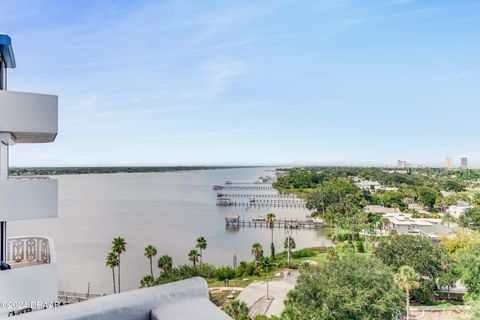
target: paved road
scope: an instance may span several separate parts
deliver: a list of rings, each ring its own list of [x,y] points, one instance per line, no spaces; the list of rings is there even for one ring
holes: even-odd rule
[[[266,282],[264,281],[255,282],[246,287],[239,295],[238,299],[246,303],[250,310],[250,316],[262,315],[266,315],[268,316],[275,315],[279,316],[284,308],[284,301],[288,292],[295,287],[298,271],[291,271],[289,276],[286,271],[283,276],[269,282],[269,300],[266,299]]]

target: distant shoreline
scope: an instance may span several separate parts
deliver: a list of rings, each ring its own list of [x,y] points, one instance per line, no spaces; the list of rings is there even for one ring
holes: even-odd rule
[[[113,166],[109,167],[104,167],[26,167],[10,168],[10,176],[41,176],[64,175],[93,174],[103,174],[126,173],[153,173],[176,172],[186,171],[207,170],[232,169],[269,167],[271,166]]]

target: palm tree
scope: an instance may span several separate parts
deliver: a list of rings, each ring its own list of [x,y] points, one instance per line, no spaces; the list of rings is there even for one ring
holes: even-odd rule
[[[126,243],[125,239],[121,237],[118,237],[113,239],[112,244],[112,251],[117,254],[118,260],[118,291],[120,294],[121,290],[121,282],[120,263],[120,255],[124,252],[126,251]]]
[[[164,274],[168,273],[172,268],[172,259],[171,257],[167,255],[164,255],[160,257],[158,261],[158,268],[162,270]]]
[[[261,244],[259,243],[255,243],[252,245],[252,249],[251,252],[255,259],[255,261],[258,261],[263,255],[263,248]]]
[[[266,221],[268,225],[271,230],[271,257],[274,258],[275,253],[275,249],[273,239],[274,224],[275,220],[276,217],[274,213],[268,213],[266,216]]]
[[[115,271],[115,267],[119,266],[119,262],[117,254],[114,252],[110,252],[107,254],[106,261],[106,266],[112,269],[113,283],[114,294],[115,292],[116,294],[116,290]]]
[[[157,254],[157,250],[154,246],[150,245],[149,245],[145,248],[144,253],[144,255],[149,259],[150,265],[151,276],[152,278],[154,277],[153,272],[153,257]]]
[[[199,260],[199,254],[197,250],[193,249],[191,249],[188,255],[189,259],[193,264],[194,267],[196,267],[196,264]]]
[[[155,280],[153,276],[149,275],[148,275],[144,277],[143,277],[140,282],[140,288],[151,287],[155,285]]]
[[[390,220],[389,220],[386,218],[382,217],[380,220],[380,222],[382,234],[384,234],[386,230],[386,227],[390,224]]]
[[[293,238],[292,238],[289,233],[286,239],[285,237],[284,246],[285,250],[286,249],[288,254],[287,257],[287,261],[290,262],[291,256],[291,251],[296,248],[296,244]]]
[[[450,212],[446,211],[443,216],[442,222],[445,223],[445,222],[447,223],[447,227],[450,227],[450,223],[454,223],[458,221],[457,220]]]
[[[203,252],[207,247],[207,243],[206,239],[202,236],[196,239],[197,242],[196,247],[197,248],[200,250],[200,266],[203,262]]]
[[[395,282],[401,289],[405,291],[406,295],[406,309],[407,315],[406,319],[409,320],[409,306],[410,290],[420,287],[419,276],[412,267],[408,266],[402,266],[397,273],[394,278]]]

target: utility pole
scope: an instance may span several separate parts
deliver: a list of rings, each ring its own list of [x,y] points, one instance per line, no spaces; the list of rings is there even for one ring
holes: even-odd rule
[[[291,225],[289,225],[289,228],[287,230],[287,241],[288,245],[287,258],[287,262],[290,263],[291,255],[290,241]]]

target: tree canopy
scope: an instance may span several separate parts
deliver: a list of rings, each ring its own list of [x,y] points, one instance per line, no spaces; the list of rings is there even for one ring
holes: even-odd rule
[[[413,292],[412,297],[422,302],[426,302],[430,300],[433,291],[435,280],[442,274],[442,261],[446,254],[441,245],[435,244],[429,239],[412,235],[394,235],[382,240],[379,245],[374,251],[374,255],[380,259],[385,264],[389,266],[397,273],[402,266],[411,266],[421,277],[422,286]]]
[[[480,230],[480,206],[477,206],[466,210],[463,215],[460,216],[459,221],[460,226],[476,230]]]
[[[284,315],[295,315],[295,319],[330,319],[334,320],[339,319],[399,319],[404,313],[404,294],[395,284],[393,279],[394,273],[377,259],[358,255],[349,255],[341,259],[328,261],[318,268],[311,268],[302,273],[294,290],[288,292]]]

